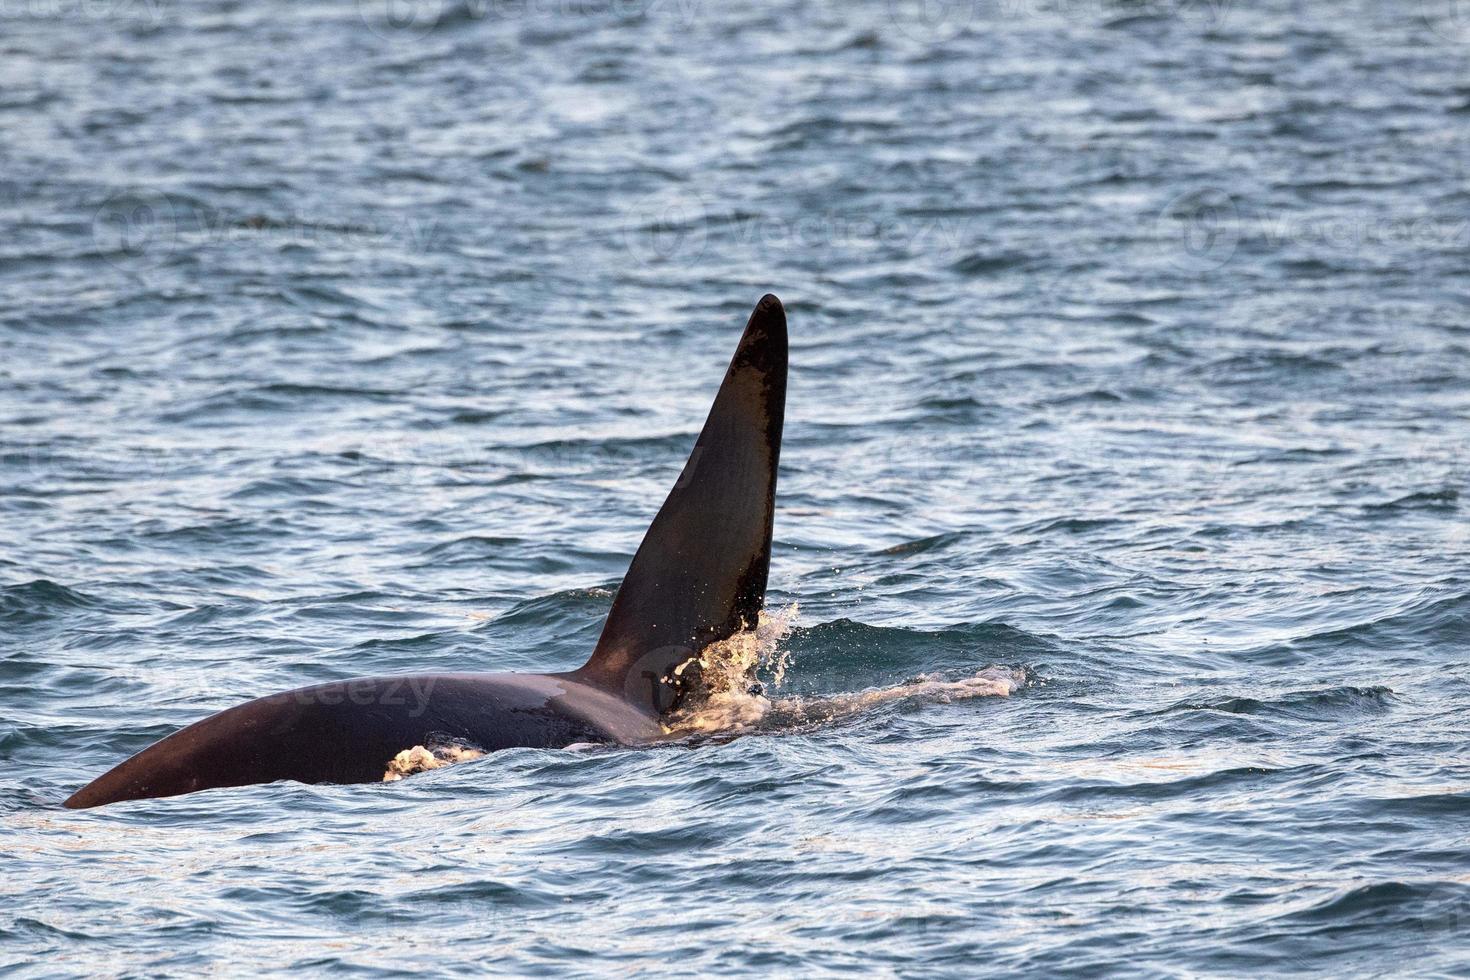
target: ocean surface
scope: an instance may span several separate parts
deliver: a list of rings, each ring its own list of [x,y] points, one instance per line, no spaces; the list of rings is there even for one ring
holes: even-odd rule
[[[24,976],[233,973],[691,975],[1470,975],[1470,12],[1446,1],[993,0],[971,3],[700,0],[0,0],[0,973]],[[150,742],[239,701],[313,682],[402,671],[568,669],[584,661],[639,538],[683,464],[750,308],[769,289],[788,304],[792,367],[771,579],[764,703],[683,742],[648,750],[511,751],[376,786],[267,785],[71,812],[64,797]]]

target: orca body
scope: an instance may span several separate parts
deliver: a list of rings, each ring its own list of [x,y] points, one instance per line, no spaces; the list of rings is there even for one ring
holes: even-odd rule
[[[575,671],[553,674],[468,673],[389,676],[328,683],[264,697],[220,712],[159,741],[88,784],[64,802],[70,809],[281,780],[315,783],[379,782],[396,754],[416,746],[462,742],[486,752],[515,747],[560,748],[579,743],[646,744],[664,736],[660,720],[697,685],[696,670],[688,669],[703,648],[754,624],[764,603],[785,399],[787,351],[785,314],[778,298],[768,294],[755,307],[691,456],[635,554],[590,660]]]

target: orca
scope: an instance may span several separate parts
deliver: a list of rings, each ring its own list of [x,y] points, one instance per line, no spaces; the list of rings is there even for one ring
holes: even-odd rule
[[[776,483],[784,415],[788,351],[785,311],[775,295],[766,294],[755,307],[689,459],[641,542],[614,600],[596,646],[585,665],[562,674],[464,673],[385,676],[320,684],[253,700],[213,715],[160,740],[78,790],[63,805],[72,809],[283,780],[344,784],[380,781],[399,752],[433,744],[469,746],[484,753],[514,747],[563,748],[580,742],[640,746],[667,737],[661,721],[698,687],[697,657],[704,648],[755,625],[764,602],[770,556]]]

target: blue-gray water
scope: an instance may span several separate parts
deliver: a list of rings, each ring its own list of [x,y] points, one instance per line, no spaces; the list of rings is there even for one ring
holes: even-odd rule
[[[378,4],[129,0],[0,2],[0,967],[44,974],[316,969],[358,973],[873,971],[925,977],[983,972],[1470,973],[1470,552],[1465,493],[1470,461],[1470,20],[1455,3],[994,0],[971,4],[546,0],[399,7],[389,22]],[[681,465],[752,303],[768,289],[788,302],[793,362],[770,603],[801,608],[783,698],[837,696],[1000,664],[1027,668],[1032,681],[1009,698],[902,698],[832,723],[650,751],[514,752],[377,787],[271,785],[69,813],[64,796],[147,743],[239,700],[320,680],[410,670],[569,668],[584,659],[638,538]]]

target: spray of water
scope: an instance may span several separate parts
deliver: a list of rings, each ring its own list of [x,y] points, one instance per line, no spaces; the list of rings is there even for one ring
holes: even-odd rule
[[[700,688],[677,710],[664,721],[664,731],[669,734],[689,734],[747,730],[759,724],[769,711],[771,703],[756,680],[757,672],[764,671],[769,677],[772,689],[781,686],[790,662],[790,653],[780,645],[794,628],[799,611],[796,603],[779,610],[761,612],[756,626],[705,648],[696,662],[699,672]]]
[[[1007,696],[1022,688],[1028,679],[1024,670],[993,665],[965,678],[950,679],[930,674],[919,675],[896,685],[831,696],[778,696],[792,657],[781,645],[797,623],[798,607],[794,604],[778,611],[762,613],[756,627],[706,648],[697,660],[701,689],[664,721],[665,732],[673,736],[798,729],[842,720],[885,703],[903,700],[944,703],[976,697]],[[757,682],[758,672],[768,679],[766,683]]]

